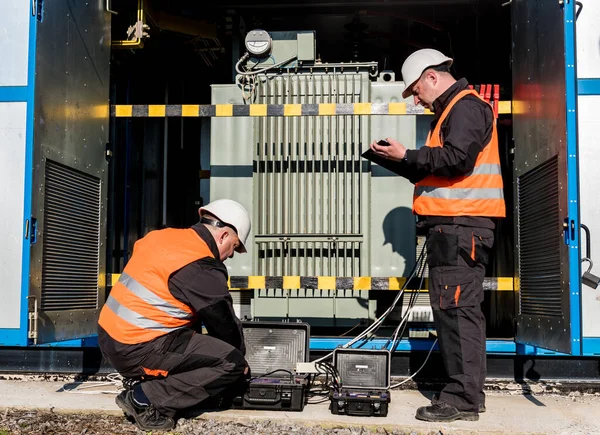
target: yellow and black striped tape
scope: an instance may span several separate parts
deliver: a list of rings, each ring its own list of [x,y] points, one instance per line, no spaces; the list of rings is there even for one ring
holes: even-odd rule
[[[231,276],[229,282],[230,290],[276,289],[285,289],[346,290],[400,290],[406,283],[406,277],[345,277],[323,276]],[[485,278],[483,285],[485,291],[513,291],[513,278]],[[414,290],[420,285],[420,279],[413,279],[407,287]],[[427,278],[423,280],[423,291],[428,288]]]
[[[231,276],[228,283],[231,290],[278,289],[287,289],[294,290],[299,289],[332,290],[400,290],[406,282],[406,277],[346,277],[324,276]],[[485,291],[513,291],[513,278],[507,277],[498,277],[496,278],[485,278],[483,285]],[[414,290],[419,286],[420,279],[413,279],[408,287]],[[119,279],[120,274],[112,274],[108,281],[114,285]],[[427,279],[424,279],[422,290],[426,290],[428,286]]]
[[[111,106],[111,116],[116,117],[221,117],[235,117],[320,116],[355,115],[417,115],[432,114],[432,112],[420,106],[404,103],[345,103],[339,104],[324,103],[320,104],[255,104],[241,105],[227,104],[205,105],[115,105]],[[499,101],[498,114],[511,114],[511,101]]]

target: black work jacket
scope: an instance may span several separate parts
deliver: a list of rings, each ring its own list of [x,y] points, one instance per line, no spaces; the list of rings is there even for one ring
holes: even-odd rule
[[[494,115],[489,105],[476,96],[468,95],[457,102],[441,125],[441,132],[444,142],[442,147],[428,147],[424,146],[416,150],[407,150],[405,163],[406,167],[406,176],[413,184],[432,174],[441,177],[455,177],[467,174],[473,170],[478,155],[486,144],[490,142],[493,131]],[[439,224],[454,224],[495,229],[494,220],[486,217],[475,217],[419,216],[419,227],[428,227]],[[459,80],[434,101],[433,106],[434,117],[430,126],[431,132],[435,129],[442,113],[455,96],[460,92],[468,88],[468,82],[464,78]]]

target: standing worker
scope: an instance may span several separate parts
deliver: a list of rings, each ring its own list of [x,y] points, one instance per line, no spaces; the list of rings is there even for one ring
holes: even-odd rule
[[[380,156],[398,162],[399,171],[414,184],[413,213],[418,216],[417,228],[427,231],[427,260],[429,268],[429,294],[441,353],[450,381],[433,401],[431,406],[420,407],[415,414],[417,419],[428,421],[478,420],[480,412],[485,412],[486,343],[485,318],[480,307],[484,297],[482,285],[489,256],[494,240],[495,218],[502,218],[506,215],[495,117],[491,106],[470,89],[465,79],[455,80],[448,69],[454,60],[433,49],[422,49],[411,54],[402,65],[402,77],[407,87],[403,93],[403,99],[413,94],[414,104],[420,104],[435,114],[425,146],[417,150],[408,150],[400,143],[390,138],[382,146],[375,141],[371,145],[371,149]]]
[[[252,225],[245,207],[234,201],[221,198],[199,209],[200,221],[189,229],[164,229],[153,231],[135,243],[133,254],[102,309],[99,320],[99,345],[104,356],[124,378],[142,380],[116,397],[117,405],[129,416],[133,417],[142,430],[173,429],[176,412],[218,397],[243,384],[249,371],[245,356],[244,338],[241,323],[234,312],[227,284],[228,273],[223,261],[234,256],[234,252],[246,253],[245,244]],[[201,334],[202,325],[206,328],[208,335]]]

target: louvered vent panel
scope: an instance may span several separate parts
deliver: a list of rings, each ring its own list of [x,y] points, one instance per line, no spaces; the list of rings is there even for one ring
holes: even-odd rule
[[[560,238],[559,190],[558,173],[558,155],[518,178],[518,217],[519,223],[518,236],[519,240],[520,286],[520,313],[526,315],[562,317],[561,275]]]
[[[41,307],[42,311],[55,311],[85,309],[97,308],[99,265],[100,203],[100,179],[80,172],[72,168],[47,160],[46,164],[44,209],[42,294]]]

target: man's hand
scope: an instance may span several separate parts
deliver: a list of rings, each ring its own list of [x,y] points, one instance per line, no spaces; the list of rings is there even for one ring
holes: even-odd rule
[[[386,138],[385,141],[389,142],[389,146],[384,146],[378,145],[377,141],[373,141],[370,145],[370,148],[377,154],[387,159],[397,161],[401,161],[405,156],[406,152],[406,148],[400,143],[390,138]]]

